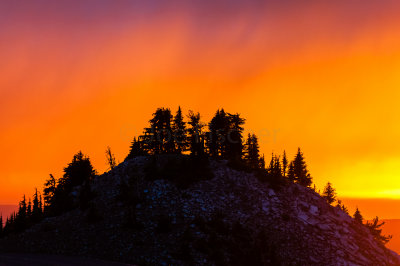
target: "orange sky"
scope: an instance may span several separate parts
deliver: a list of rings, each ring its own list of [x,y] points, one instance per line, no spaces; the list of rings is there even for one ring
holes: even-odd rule
[[[262,150],[268,157],[271,152],[282,153],[284,148],[292,158],[298,146],[302,147],[316,184],[321,189],[328,180],[333,183],[341,197],[382,198],[400,198],[400,132],[398,103],[400,99],[400,22],[398,1],[347,0],[337,1],[252,0],[248,1],[205,0],[187,1],[145,1],[103,0],[69,1],[65,0],[13,1],[0,2],[0,166],[0,204],[15,204],[23,193],[32,194],[35,186],[41,187],[50,172],[60,177],[62,169],[79,149],[91,157],[99,172],[106,170],[104,150],[110,145],[121,162],[127,154],[131,138],[140,133],[156,107],[165,106],[176,110],[178,105],[201,112],[207,122],[217,108],[223,107],[228,111],[241,113],[247,120],[246,128],[259,135]]]

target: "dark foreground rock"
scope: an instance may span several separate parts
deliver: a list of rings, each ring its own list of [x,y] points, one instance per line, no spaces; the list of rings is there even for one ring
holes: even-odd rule
[[[158,179],[163,173],[157,173],[155,180],[149,180],[148,168],[149,158],[141,157],[123,163],[111,172],[99,176],[92,185],[92,189],[96,196],[85,210],[77,209],[58,217],[48,218],[21,234],[8,237],[0,241],[0,250],[9,251],[45,253],[84,256],[144,265],[400,265],[399,256],[374,240],[368,230],[339,209],[328,205],[316,192],[295,184],[288,184],[279,189],[274,189],[266,183],[261,182],[252,174],[233,170],[223,162],[212,161],[210,166],[214,177],[183,185],[169,179]],[[171,176],[171,171],[164,175]]]

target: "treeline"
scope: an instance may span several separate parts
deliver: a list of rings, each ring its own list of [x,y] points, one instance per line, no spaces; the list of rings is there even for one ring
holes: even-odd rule
[[[302,152],[299,148],[295,157],[290,163],[288,159],[285,150],[282,157],[273,154],[271,160],[267,166],[263,155],[261,155],[259,149],[258,137],[254,134],[249,134],[244,137],[244,129],[245,119],[236,113],[232,114],[227,112],[223,109],[217,110],[214,116],[208,124],[202,122],[200,113],[189,111],[185,119],[180,106],[174,116],[169,108],[158,108],[149,122],[149,127],[145,128],[143,134],[133,139],[127,159],[131,159],[138,156],[165,154],[188,154],[195,157],[203,157],[228,160],[230,166],[246,170],[257,171],[259,178],[263,181],[269,181],[274,184],[281,183],[287,180],[298,183],[309,188],[312,184],[312,179],[310,175]]]
[[[0,236],[4,236],[13,233],[17,233],[23,231],[46,217],[56,216],[73,209],[79,207],[83,209],[87,208],[89,202],[93,197],[90,186],[91,181],[95,178],[96,172],[93,167],[89,158],[79,151],[73,158],[72,162],[65,167],[63,176],[57,180],[51,174],[44,184],[43,195],[36,190],[31,203],[30,198],[27,202],[25,194],[19,204],[18,211],[7,217],[3,227],[2,217],[0,217]]]
[[[386,235],[382,234],[382,226],[386,223],[383,221],[379,221],[379,218],[377,216],[371,221],[365,221],[360,211],[357,207],[352,217],[353,217],[355,221],[365,226],[371,233],[378,242],[382,244],[386,244],[388,242],[392,239],[392,235]],[[335,207],[340,209],[349,215],[350,214],[347,208],[340,199],[337,199],[337,194],[335,189],[329,181],[325,186],[321,195],[327,202],[328,204],[332,205],[336,203]]]
[[[190,156],[177,156],[185,159],[166,166],[164,169],[157,169],[157,164],[149,164],[146,168],[146,177],[150,180],[161,177],[176,181],[177,185],[186,185],[211,176],[206,172],[210,158],[216,160],[226,160],[230,167],[243,171],[253,172],[263,182],[267,182],[276,188],[292,182],[297,183],[305,187],[312,187],[312,178],[308,170],[303,153],[299,147],[293,161],[288,159],[285,150],[281,156],[273,154],[267,165],[264,156],[260,154],[258,138],[255,134],[249,133],[244,137],[244,128],[245,120],[239,113],[231,114],[222,109],[217,110],[213,118],[207,123],[202,122],[200,113],[189,111],[185,118],[180,106],[174,116],[169,108],[158,108],[153,115],[149,122],[149,127],[145,128],[142,135],[133,138],[126,160],[141,156],[151,156],[155,161],[158,156],[153,155],[172,154]],[[46,180],[42,195],[36,189],[31,201],[24,196],[20,202],[18,211],[6,219],[5,223],[0,215],[0,236],[20,232],[47,217],[56,216],[76,208],[87,209],[94,196],[90,185],[97,175],[88,156],[79,151],[63,171],[63,176],[57,179],[52,175]],[[335,190],[329,182],[321,195],[330,205],[337,201],[336,206],[348,214],[347,208],[336,197]],[[379,242],[384,243],[390,240],[391,236],[385,236],[381,234],[383,223],[379,223],[378,217],[371,223],[364,223]],[[107,146],[106,156],[110,171],[118,165],[112,150]],[[363,218],[358,208],[353,218],[364,225]],[[121,197],[128,190],[133,189],[127,184],[121,187]],[[315,184],[313,188],[316,191]]]

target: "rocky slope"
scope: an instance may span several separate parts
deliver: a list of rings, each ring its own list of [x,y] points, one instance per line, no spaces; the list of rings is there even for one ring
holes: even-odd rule
[[[232,169],[223,161],[212,161],[210,167],[215,177],[195,182],[187,187],[178,186],[168,179],[149,180],[145,174],[150,158],[141,157],[124,162],[112,171],[99,176],[92,184],[92,189],[96,196],[86,210],[77,209],[58,217],[49,218],[31,228],[25,233],[0,240],[0,250],[39,252],[80,255],[120,261],[142,265],[330,265],[400,265],[399,256],[376,242],[368,230],[339,209],[328,205],[316,192],[295,184],[289,184],[279,189],[275,189],[260,181],[251,173],[240,172]],[[171,158],[165,157],[150,167],[159,167]]]

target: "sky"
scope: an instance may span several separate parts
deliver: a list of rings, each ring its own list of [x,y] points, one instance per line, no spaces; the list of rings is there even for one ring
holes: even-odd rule
[[[291,159],[300,145],[318,189],[322,189],[329,180],[342,198],[381,198],[400,199],[400,131],[398,103],[400,99],[400,33],[399,0],[349,0],[330,1],[260,0],[131,1],[125,0],[36,0],[5,0],[0,3],[0,204],[16,204],[23,194],[32,195],[35,187],[41,188],[50,173],[58,177],[77,151],[81,150],[90,157],[99,173],[106,170],[105,149],[109,145],[120,162],[125,159],[133,136],[140,134],[157,107],[170,107],[174,112],[180,104],[185,113],[189,110],[200,111],[206,123],[219,107],[247,118],[246,130],[259,135],[262,152],[269,158],[271,153],[281,154],[285,150]]]

